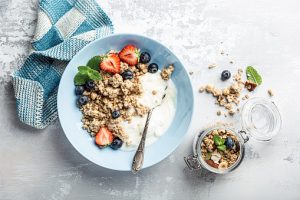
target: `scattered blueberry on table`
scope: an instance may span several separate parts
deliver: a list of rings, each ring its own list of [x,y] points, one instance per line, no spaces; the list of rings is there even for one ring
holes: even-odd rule
[[[231,74],[229,70],[224,70],[221,74],[221,80],[223,81],[228,80],[231,76]]]

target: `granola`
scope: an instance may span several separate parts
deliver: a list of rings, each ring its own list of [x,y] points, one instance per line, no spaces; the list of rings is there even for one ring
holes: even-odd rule
[[[216,99],[216,104],[220,106],[225,108],[228,112],[229,115],[233,115],[235,114],[234,107],[238,106],[240,102],[240,99],[241,93],[244,87],[244,83],[242,79],[243,70],[239,69],[237,73],[238,74],[235,74],[233,79],[234,81],[235,82],[228,87],[222,89],[216,87],[211,84],[208,84],[204,86],[200,87],[199,92],[203,92],[204,90],[208,93],[212,94]]]
[[[149,112],[149,108],[139,103],[138,103],[137,99],[142,95],[143,91],[139,77],[140,75],[144,74],[143,68],[134,68],[134,78],[130,80],[124,80],[120,74],[112,74],[104,72],[101,72],[103,80],[95,82],[95,89],[91,92],[84,91],[83,95],[87,96],[90,100],[87,104],[83,105],[80,109],[83,114],[83,128],[87,130],[92,136],[95,136],[101,127],[107,127],[116,136],[120,138],[125,142],[129,141],[128,140],[128,134],[124,132],[122,128],[118,125],[122,120],[126,121],[130,121],[133,116],[144,116]],[[121,114],[121,117],[117,119],[112,118],[111,114],[114,110],[118,110]],[[126,66],[122,69],[127,69],[127,64],[124,63],[120,65]],[[151,94],[155,95],[157,93],[154,89]]]
[[[218,66],[214,63],[209,65],[208,64],[208,69],[212,69]]]
[[[95,82],[95,89],[91,92],[85,92],[83,95],[87,96],[90,100],[87,104],[84,105],[80,108],[83,114],[83,128],[85,128],[94,137],[101,127],[107,127],[113,134],[121,139],[126,143],[128,136],[122,129],[118,124],[122,120],[130,121],[132,117],[137,115],[142,116],[146,114],[150,109],[138,103],[137,98],[143,93],[140,81],[138,76],[134,76],[134,78],[130,80],[123,80],[122,76],[118,74],[112,74],[105,72],[101,72],[103,80]],[[111,113],[116,110],[120,111],[121,117],[117,119],[113,119]],[[139,69],[138,69],[133,72],[139,72]]]
[[[240,148],[238,140],[235,134],[229,130],[223,129],[217,129],[210,131],[203,139],[201,145],[201,155],[203,159],[208,164],[212,167],[222,170],[229,168],[236,162],[240,155]]]
[[[169,65],[171,66],[165,67],[164,68],[161,72],[161,76],[163,80],[169,80],[171,78],[171,74],[172,74],[174,70],[174,66],[173,65]]]
[[[267,91],[270,97],[273,97],[274,95],[274,93],[272,89],[268,89],[268,91]]]
[[[104,147],[110,145],[112,149],[117,149],[121,147],[124,141],[129,146],[132,142],[128,133],[123,128],[122,123],[127,122],[129,125],[134,117],[145,117],[150,109],[149,105],[143,104],[139,101],[145,92],[141,81],[146,73],[153,74],[158,71],[158,64],[152,63],[155,68],[150,69],[149,65],[147,64],[150,60],[150,54],[146,52],[139,54],[139,49],[132,45],[127,45],[119,52],[111,50],[106,54],[94,57],[88,62],[89,66],[82,66],[78,68],[78,72],[74,78],[74,82],[76,86],[74,94],[78,95],[77,103],[82,113],[82,128],[88,131],[92,137],[95,137],[96,144],[100,147]],[[173,64],[162,69],[161,73],[153,76],[158,77],[162,81],[156,84],[166,83],[166,80],[169,80],[174,70]],[[163,92],[150,88],[153,97],[163,99],[159,96]]]

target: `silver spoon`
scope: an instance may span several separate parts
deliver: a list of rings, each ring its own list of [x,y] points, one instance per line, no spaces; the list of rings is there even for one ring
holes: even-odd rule
[[[168,87],[168,85],[165,89],[165,92],[162,97],[161,102],[151,109],[149,111],[147,115],[147,117],[144,129],[142,135],[141,140],[137,149],[137,150],[133,159],[132,166],[132,171],[134,174],[136,173],[142,168],[144,159],[144,150],[146,138],[147,133],[149,124],[153,110],[162,104],[163,100],[164,99],[166,95],[166,91]]]

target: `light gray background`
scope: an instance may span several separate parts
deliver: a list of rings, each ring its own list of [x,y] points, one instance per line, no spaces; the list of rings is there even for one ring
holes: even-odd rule
[[[195,88],[196,106],[192,127],[176,151],[162,162],[135,175],[128,173],[122,173],[101,168],[88,161],[76,152],[67,140],[58,121],[52,124],[44,130],[36,130],[20,123],[16,115],[14,97],[10,78],[10,74],[24,62],[29,48],[29,44],[34,32],[36,21],[37,0],[0,0],[0,154],[0,200],[37,199],[57,200],[66,199],[198,199],[300,199],[300,134],[299,130],[300,120],[299,88],[300,84],[300,2],[296,0],[259,0],[255,1],[243,0],[183,0],[165,1],[157,0],[125,1],[121,0],[101,1],[103,8],[113,20],[117,32],[128,32],[144,34],[162,42],[171,49],[182,59],[189,71],[195,72],[192,77]],[[219,176],[203,172],[188,172],[182,158],[190,153],[193,136],[201,128],[218,120],[224,120],[215,115],[217,108],[213,102],[213,98],[208,95],[196,93],[197,89],[200,85],[210,82],[221,86],[218,73],[227,68],[233,71],[239,67],[245,67],[253,64],[263,75],[263,85],[256,90],[253,96],[267,96],[266,90],[271,87],[275,93],[274,100],[280,108],[283,120],[282,132],[271,143],[261,144],[252,140],[247,144],[246,157],[241,166],[231,174]],[[206,69],[209,63],[217,63],[218,67],[212,70]],[[220,55],[222,49],[228,56]],[[228,117],[226,121],[236,121]],[[231,59],[235,64],[228,64]]]

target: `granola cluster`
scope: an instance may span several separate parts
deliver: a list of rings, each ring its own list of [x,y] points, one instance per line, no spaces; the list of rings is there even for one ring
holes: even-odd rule
[[[200,88],[198,92],[202,92],[206,91],[207,93],[211,93],[216,99],[215,103],[222,107],[223,107],[228,110],[228,114],[230,115],[234,115],[238,110],[237,106],[239,105],[240,101],[241,93],[244,87],[244,83],[242,79],[243,71],[242,69],[239,69],[237,73],[236,75],[235,73],[233,80],[235,82],[228,87],[221,89],[209,84]],[[221,115],[221,111],[217,111],[217,115]]]
[[[83,95],[87,96],[91,100],[80,108],[83,114],[82,120],[83,124],[83,128],[87,130],[92,136],[95,136],[101,127],[106,127],[116,136],[126,143],[129,141],[128,134],[124,132],[119,122],[126,121],[130,122],[133,116],[144,116],[149,112],[149,108],[139,103],[138,98],[143,94],[143,89],[140,80],[140,76],[147,73],[147,64],[142,64],[140,63],[136,66],[130,66],[124,62],[121,62],[121,74],[113,74],[101,71],[102,81],[95,81],[95,89],[91,91],[84,91]],[[134,75],[132,79],[123,80],[122,73],[129,69],[132,71]],[[116,110],[120,112],[120,117],[114,119],[111,113]]]
[[[237,160],[240,155],[240,148],[239,143],[237,138],[231,131],[223,129],[217,129],[210,132],[204,137],[202,142],[201,145],[201,155],[204,160],[212,167],[217,168],[223,170],[228,168],[232,166]],[[226,148],[222,149],[221,148],[219,149],[214,138],[218,135],[223,141],[224,139]],[[232,144],[229,144],[229,140],[231,140]],[[226,139],[229,138],[231,139]]]
[[[161,76],[163,80],[169,80],[171,76],[172,72],[173,74],[174,69],[173,65],[169,65],[171,66],[165,67],[164,68],[161,72]]]

